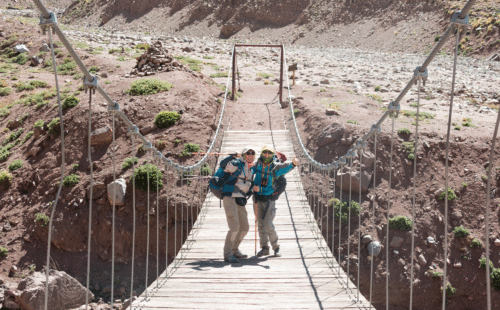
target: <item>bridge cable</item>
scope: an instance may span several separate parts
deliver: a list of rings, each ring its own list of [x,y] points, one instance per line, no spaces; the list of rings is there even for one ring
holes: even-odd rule
[[[112,145],[113,156],[112,154],[113,162],[113,198],[112,209],[113,207],[112,216],[112,262],[111,283],[111,309],[113,309],[114,301],[114,282],[115,248],[115,228],[116,206],[116,186],[117,188],[116,179],[116,151],[117,147],[116,142],[116,133],[115,118],[115,114],[113,111],[112,116],[112,127],[113,125],[112,134],[112,138],[113,140]]]
[[[350,173],[353,166],[353,159],[354,158],[350,157],[349,178],[349,194],[348,215],[348,232],[347,253],[347,288],[349,288],[349,283],[350,283],[349,279],[350,261],[350,246],[351,226],[351,214],[352,200],[351,202],[352,196],[352,177],[351,173]]]
[[[144,300],[147,301],[148,299],[148,286],[149,264],[149,260],[150,238],[150,211],[151,213],[150,206],[150,157],[149,148],[146,149],[147,175],[147,227],[146,256],[145,280],[145,296]]]
[[[389,228],[390,210],[392,195],[391,197],[392,186],[392,182],[393,160],[394,138],[394,127],[396,115],[393,114],[392,119],[391,141],[390,162],[389,177],[388,186],[389,184],[388,195],[387,216],[386,241],[386,310],[389,310],[389,278],[390,274],[389,269],[390,269],[389,264]]]
[[[326,241],[325,239],[326,245],[326,249],[324,250],[328,251],[329,239],[330,238],[329,233],[329,202],[330,182],[330,171],[326,170],[325,169],[326,185],[326,201],[325,205],[326,221]],[[333,252],[333,247],[332,249],[332,254]]]
[[[89,200],[89,218],[87,254],[87,263],[86,292],[86,296],[85,309],[88,309],[90,288],[89,290],[90,280],[90,270],[91,248],[92,222],[92,213],[93,191],[93,179],[94,181],[93,172],[93,164],[91,154],[91,137],[92,117],[91,119],[92,113],[92,89],[89,92],[89,107],[88,130],[88,158],[90,170],[90,177]]]
[[[486,218],[485,223],[486,229],[485,233],[486,239],[485,237],[486,263],[486,279],[487,301],[487,310],[491,310],[491,291],[490,260],[489,256],[490,250],[490,243],[489,239],[490,233],[490,218],[490,209],[491,187],[491,172],[494,166],[493,161],[494,152],[500,120],[500,113],[498,113],[496,124],[491,145],[491,149],[489,157],[489,164],[487,174],[488,179],[487,184],[487,188],[486,195],[487,193],[486,204]]]
[[[334,251],[335,247],[335,213],[336,197],[335,199],[336,193],[336,184],[337,170],[338,169],[334,168],[333,173],[333,188],[332,207],[331,205],[332,211],[332,237],[331,241],[332,247],[331,246],[332,252],[332,269],[334,265],[335,255]],[[337,263],[340,264],[340,262]]]
[[[359,212],[358,213],[358,247],[357,268],[357,301],[359,304],[360,284],[360,271],[361,267],[360,263],[361,249],[361,212]],[[361,196],[362,190],[361,186],[362,182],[362,167],[363,149],[360,149],[359,152],[360,170],[359,168],[359,203],[360,211],[361,211],[361,206],[362,200]]]
[[[341,270],[340,272],[341,266],[341,250],[342,242],[341,244],[342,220],[343,199],[343,171],[341,171],[340,178],[341,182],[339,198],[340,198],[339,211],[339,232],[338,259],[338,273],[339,279],[341,276]],[[342,164],[340,169],[344,170],[343,169],[343,165]]]
[[[375,130],[374,141],[374,165],[373,186],[374,192],[372,196],[373,201],[372,202],[372,213],[371,217],[372,223],[371,231],[372,237],[372,250],[370,264],[370,310],[372,307],[372,303],[373,281],[373,267],[375,255],[374,254],[375,250],[373,242],[375,237],[375,215],[376,193],[376,179],[377,157],[377,144],[378,130]]]
[[[445,198],[445,228],[444,235],[445,239],[444,250],[445,248],[444,257],[444,271],[442,293],[442,309],[444,310],[446,305],[446,294],[447,272],[448,248],[448,198],[449,162],[449,144],[451,128],[452,117],[453,109],[454,95],[456,72],[458,52],[458,47],[460,35],[460,30],[456,30],[456,36],[455,51],[453,69],[451,89],[450,105],[448,119],[447,137],[446,144],[445,174],[445,190],[444,194]],[[486,235],[486,239],[490,238]]]
[[[53,203],[49,222],[48,243],[47,247],[46,270],[45,300],[45,310],[47,310],[48,304],[49,273],[50,267],[50,254],[51,246],[52,228],[54,215],[56,206],[59,199],[63,184],[65,172],[65,149],[64,145],[65,141],[64,136],[64,129],[60,91],[58,80],[57,69],[54,50],[52,38],[52,29],[49,28],[49,32],[48,30],[52,59],[57,93],[58,109],[59,119],[60,123],[61,145],[61,176],[57,193],[56,198]]]
[[[166,251],[165,262],[165,278],[168,279],[168,255],[169,247],[168,249],[169,225],[169,203],[168,205],[169,199],[169,186],[168,182],[169,176],[168,169],[168,165],[165,165],[166,185],[166,235],[166,240],[165,247]]]
[[[327,206],[327,199],[325,204],[325,196],[327,196],[327,193],[329,189],[329,180],[327,177],[327,171],[325,170],[323,170],[323,179],[326,184],[327,188],[326,189],[326,194],[324,189],[325,183],[322,187],[322,196],[321,200],[323,204],[323,207],[321,207],[321,231],[323,234],[324,222],[324,216],[325,212],[327,215],[327,208],[325,211],[325,206]],[[327,248],[328,243],[327,241],[328,237],[325,239],[326,245]],[[321,245],[323,241],[323,238],[321,238]],[[327,232],[328,230],[328,225],[327,227]]]
[[[133,171],[132,176],[132,183],[133,205],[133,221],[132,244],[132,250],[131,273],[131,278],[130,301],[130,305],[132,305],[133,299],[134,272],[135,256],[135,248],[136,226],[136,206],[135,183],[135,161],[137,158],[137,151],[135,147],[135,134],[131,134],[132,146],[132,167]]]
[[[159,205],[159,177],[161,172],[159,167],[160,167],[159,161],[157,158],[156,162],[158,166],[157,165],[156,182],[156,210],[155,208],[156,214],[156,264],[157,290],[159,287],[159,238],[159,223],[160,225],[159,218],[159,212],[160,214]]]
[[[416,203],[417,169],[417,162],[418,148],[419,138],[418,134],[419,124],[420,100],[421,90],[421,83],[422,79],[420,77],[418,80],[417,103],[416,125],[413,159],[413,191],[412,196],[413,200],[412,207],[412,230],[411,259],[411,264],[410,287],[410,304],[409,309],[412,309],[413,296],[414,276],[415,240],[415,235],[416,217],[415,213]]]

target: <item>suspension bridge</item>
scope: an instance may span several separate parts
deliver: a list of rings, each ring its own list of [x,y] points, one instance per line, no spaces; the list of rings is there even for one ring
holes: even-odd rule
[[[288,155],[299,157],[301,164],[289,174],[287,190],[277,202],[277,214],[274,222],[280,237],[282,257],[257,257],[252,255],[238,264],[223,263],[222,246],[227,231],[225,215],[220,203],[199,180],[193,185],[202,202],[198,207],[183,201],[176,204],[174,211],[190,217],[192,222],[175,222],[175,258],[161,274],[156,263],[156,278],[149,282],[146,276],[147,289],[135,300],[130,289],[131,309],[189,308],[194,309],[216,308],[273,309],[316,309],[372,309],[374,264],[372,256],[368,263],[370,270],[369,288],[360,294],[360,266],[367,263],[361,261],[361,234],[358,228],[357,247],[351,247],[351,221],[353,216],[349,212],[347,236],[342,236],[342,220],[329,215],[320,205],[319,200],[328,201],[332,198],[351,201],[356,200],[349,177],[349,191],[329,198],[330,191],[312,186],[304,178],[313,172],[322,175],[328,184],[335,183],[337,172],[346,167],[354,168],[353,162],[361,159],[369,141],[375,156],[373,171],[377,172],[377,137],[381,131],[380,124],[392,117],[391,164],[394,141],[394,118],[398,116],[402,99],[415,84],[418,91],[415,144],[415,153],[418,154],[418,133],[421,84],[428,78],[428,66],[450,37],[456,36],[455,56],[446,147],[446,177],[445,188],[448,188],[448,156],[458,47],[461,31],[469,25],[468,13],[475,1],[470,0],[461,11],[455,12],[449,26],[424,63],[416,69],[408,84],[379,120],[345,155],[327,164],[316,162],[303,144],[294,116],[288,77],[286,77],[290,114],[286,117],[286,130],[255,131],[249,132],[226,130],[229,121],[225,112],[230,79],[233,79],[233,96],[235,85],[234,79],[235,45],[231,58],[233,76],[228,77],[226,91],[218,126],[207,152],[232,152],[246,145],[258,150],[265,143],[271,144]],[[174,177],[182,182],[186,175],[196,173],[200,175],[204,164],[217,169],[217,161],[207,155],[193,166],[182,166],[165,157],[142,135],[120,108],[100,86],[96,78],[90,74],[58,26],[55,15],[47,11],[40,0],[34,0],[41,13],[40,24],[43,30],[49,30],[49,41],[52,47],[52,31],[59,37],[85,76],[84,87],[92,92],[98,91],[108,103],[108,110],[113,116],[113,134],[116,116],[122,119],[128,127],[133,146],[136,139],[143,143],[148,159],[165,167],[165,171],[174,171]],[[491,291],[489,258],[486,254],[486,309],[491,310]],[[254,225],[239,249],[250,255],[255,251],[252,237],[255,233]],[[445,194],[445,207],[444,258],[448,257],[448,196]],[[414,255],[411,255],[408,308],[413,308]],[[60,187],[51,211],[47,255],[49,261],[53,218],[60,192]],[[386,271],[386,310],[390,307],[389,284],[389,256],[387,251],[385,265]],[[489,236],[490,195],[486,195],[485,235]],[[490,163],[493,157],[499,121],[497,120],[491,147]],[[281,45],[281,75],[286,65],[285,47]],[[62,145],[62,178],[64,174],[64,129],[61,121]],[[490,192],[492,168],[488,170],[486,194]],[[447,285],[447,264],[443,264],[443,288]],[[89,226],[88,266],[90,270],[91,230]],[[446,288],[442,289],[442,309],[446,309]],[[415,194],[414,190],[412,201],[412,219],[415,224]],[[415,233],[413,224],[411,253],[415,253]],[[370,204],[372,220],[376,212],[376,202]],[[111,307],[114,302],[114,284],[111,280]],[[57,72],[55,56],[52,52],[57,89]],[[115,208],[113,204],[113,243],[115,231]],[[485,252],[489,253],[489,238],[485,238]],[[413,161],[415,183],[417,159],[416,154]],[[372,184],[375,196],[377,184],[375,175]],[[92,219],[92,199],[90,199],[90,219]],[[50,296],[45,294],[45,310]],[[89,108],[89,134],[92,117]],[[280,88],[280,104],[285,105],[282,101],[282,88]],[[363,165],[359,166],[359,175],[361,179]],[[111,262],[114,268],[114,245]],[[89,162],[93,161],[89,146]],[[248,207],[250,220],[254,214]],[[386,232],[388,243],[389,229],[388,222]],[[388,178],[391,185],[392,168]],[[169,238],[165,238],[167,252]],[[371,225],[372,236],[376,225]],[[386,208],[389,216],[390,201]],[[171,190],[167,179],[167,191]],[[62,120],[61,106],[58,111]],[[87,296],[86,308],[90,304]],[[86,286],[89,288],[88,273]],[[47,263],[47,280],[49,272]]]

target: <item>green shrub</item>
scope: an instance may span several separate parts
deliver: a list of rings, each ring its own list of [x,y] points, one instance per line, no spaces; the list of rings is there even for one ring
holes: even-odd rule
[[[0,186],[9,186],[11,183],[13,175],[5,169],[1,171],[0,172]]]
[[[348,119],[347,122],[347,123],[354,124],[358,124],[358,121],[354,120],[352,120]]]
[[[480,263],[479,267],[483,269],[486,269],[486,257],[483,257],[479,259],[479,263]],[[490,258],[489,263],[490,267],[490,271],[493,270],[494,266],[492,261],[491,260]]]
[[[210,167],[207,163],[204,163],[204,164],[201,168],[200,172],[202,176],[208,176],[212,174],[212,171]]]
[[[20,65],[24,65],[28,60],[26,53],[22,53],[16,56],[17,57],[12,58],[12,62],[16,63]]]
[[[348,223],[349,213],[349,208],[351,211],[351,217],[358,217],[360,210],[360,204],[352,200],[349,204],[347,201],[341,203],[339,199],[333,198],[328,203],[329,207],[333,205],[334,209],[334,215],[337,220],[341,217],[341,221],[344,223]]]
[[[293,111],[293,115],[296,116],[300,113],[300,109],[294,109]]]
[[[47,91],[43,91],[36,93],[15,101],[15,104],[32,105],[36,104],[38,108],[38,106],[42,106],[48,104],[48,100],[54,98],[57,94],[55,90],[45,90]]]
[[[453,190],[454,189],[448,188],[448,201],[450,201],[454,200],[458,198]],[[440,195],[438,199],[443,200],[445,199],[446,191],[443,191]]]
[[[447,283],[446,288],[446,295],[449,296],[453,296],[456,292],[456,288],[452,287],[450,283]],[[442,292],[442,287],[441,290]]]
[[[130,89],[125,92],[131,95],[147,95],[154,94],[170,90],[173,86],[171,83],[164,81],[156,79],[142,79],[132,82]]]
[[[31,131],[27,133],[25,137],[24,137],[20,143],[20,145],[22,145],[33,136],[34,133],[35,132]]]
[[[11,94],[12,92],[12,88],[6,87],[2,87],[4,88],[0,88],[0,97],[3,96],[7,96]]]
[[[76,171],[77,170],[79,169],[79,164],[73,164],[72,166],[72,170]]]
[[[199,60],[191,58],[187,56],[176,56],[175,58],[180,62],[183,64],[188,66],[191,70],[199,72],[204,68],[201,65],[203,62]]]
[[[66,58],[61,65],[57,67],[57,70],[59,74],[64,75],[73,75],[77,73],[76,68],[77,66],[75,61],[74,61],[70,58]]]
[[[414,146],[414,142],[410,142],[412,141],[408,142],[402,142],[402,146],[406,153],[407,153],[408,159],[413,160],[414,158],[414,154],[415,150]]]
[[[264,72],[260,72],[256,74],[264,79],[268,79],[273,77],[273,74]]]
[[[443,272],[435,271],[433,271],[432,274],[432,278],[436,279],[441,278],[444,276]]]
[[[34,80],[33,81],[25,82],[19,82],[15,84],[14,85],[14,86],[18,92],[24,91],[27,90],[33,90],[37,88],[43,88],[48,86],[48,83],[44,81]]]
[[[226,70],[225,72],[218,72],[210,75],[211,78],[215,78],[228,77],[228,73],[229,74]]]
[[[161,140],[157,142],[156,145],[159,150],[162,150],[166,148],[166,142]]]
[[[74,186],[79,183],[79,181],[80,177],[76,174],[71,174],[67,176],[66,176],[63,181],[63,185],[67,187],[71,187]]]
[[[455,237],[458,238],[466,237],[466,236],[470,235],[470,231],[466,228],[462,226],[458,226],[454,228],[453,232]]]
[[[16,170],[22,168],[23,164],[23,161],[20,159],[16,159],[18,160],[14,160],[11,164],[9,164],[8,168],[11,172]]]
[[[8,256],[8,249],[5,247],[0,247],[0,258],[2,258]]]
[[[122,164],[122,169],[126,170],[127,169],[131,168],[133,165],[138,163],[138,158],[136,157],[132,157],[128,158],[125,158],[124,162]]]
[[[137,44],[134,48],[140,50],[147,50],[150,46],[149,44],[145,43],[139,43],[141,44]]]
[[[2,145],[6,145],[7,143],[12,142],[16,140],[21,136],[24,131],[24,129],[23,128],[19,128],[17,131],[11,132],[11,133],[7,139],[3,141]]]
[[[185,145],[184,143],[184,149],[181,153],[180,155],[181,157],[186,156],[191,156],[191,153],[195,152],[199,152],[200,150],[200,146],[197,144],[190,143],[186,143]]]
[[[411,133],[411,131],[407,128],[402,128],[398,130],[398,134],[403,134],[410,135]]]
[[[470,247],[473,248],[475,247],[480,248],[482,247],[482,243],[479,239],[475,238],[471,241],[471,243]]]
[[[50,220],[50,218],[46,215],[42,213],[37,213],[35,216],[35,222],[36,222],[40,223],[41,227],[46,227],[48,224]]]
[[[497,269],[493,269],[493,270],[491,273],[491,285],[494,289],[499,290],[500,290],[500,268],[495,268]]]
[[[375,86],[374,90],[377,92],[381,90],[381,86]]]
[[[10,149],[12,149],[16,144],[16,142],[12,142],[0,148],[0,162],[2,162],[6,160],[11,154]]]
[[[34,128],[38,128],[36,127],[40,128],[43,127],[44,123],[45,122],[41,119],[40,119],[36,121],[33,127]]]
[[[101,70],[100,67],[96,66],[93,66],[89,68],[89,72],[92,73],[96,73],[100,71]]]
[[[389,219],[389,227],[394,229],[398,229],[402,231],[408,231],[412,229],[413,222],[407,217],[405,216],[401,216],[401,215]]]
[[[65,98],[62,105],[62,109],[65,110],[77,106],[80,101],[80,100],[78,97],[70,96],[66,98]]]
[[[55,118],[47,125],[49,134],[59,135],[60,131],[60,120],[59,118]]]
[[[131,179],[131,183],[135,176],[135,188],[143,191],[147,191],[148,187],[148,172],[149,174],[149,185],[150,191],[156,192],[157,188],[160,189],[163,187],[162,178],[163,178],[163,174],[155,165],[151,164],[146,164],[136,168]]]
[[[177,112],[167,111],[162,111],[156,115],[154,123],[158,128],[167,128],[174,125],[180,118],[181,116]]]

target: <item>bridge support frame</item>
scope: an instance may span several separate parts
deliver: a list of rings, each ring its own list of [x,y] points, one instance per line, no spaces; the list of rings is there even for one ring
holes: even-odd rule
[[[288,105],[282,100],[283,88],[283,84],[284,62],[284,49],[283,45],[255,44],[235,44],[234,47],[233,52],[232,75],[232,100],[235,101],[236,85],[236,57],[237,53],[236,48],[239,47],[255,47],[276,48],[280,48],[281,52],[280,63],[280,70],[279,93],[279,103],[284,109]]]

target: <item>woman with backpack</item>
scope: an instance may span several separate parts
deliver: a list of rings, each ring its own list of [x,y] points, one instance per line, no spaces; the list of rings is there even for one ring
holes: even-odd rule
[[[298,165],[298,161],[295,157],[291,163],[280,163],[275,155],[275,151],[273,147],[266,145],[262,148],[261,154],[259,158],[252,169],[255,175],[254,180],[254,188],[253,186],[254,196],[255,210],[257,218],[259,236],[261,249],[256,255],[260,257],[265,255],[269,255],[269,241],[274,251],[274,256],[281,257],[280,248],[278,242],[278,237],[273,222],[276,213],[275,200],[278,198],[272,196],[276,189],[275,184],[280,176],[284,175]]]
[[[229,228],[225,241],[224,248],[224,261],[231,263],[238,263],[240,259],[248,257],[239,250],[239,246],[249,230],[248,214],[245,208],[247,195],[250,191],[253,177],[253,173],[252,168],[255,157],[255,150],[245,147],[239,155],[235,156],[231,156],[225,159],[221,162],[221,166],[227,178],[222,188],[223,204]]]

